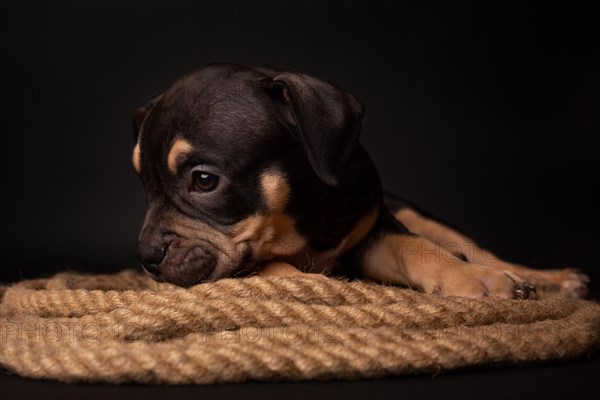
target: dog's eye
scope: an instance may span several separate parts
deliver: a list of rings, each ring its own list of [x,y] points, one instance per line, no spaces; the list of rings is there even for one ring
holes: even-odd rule
[[[197,191],[204,192],[209,192],[214,190],[218,186],[219,180],[219,176],[203,171],[194,171],[193,176],[193,189]]]

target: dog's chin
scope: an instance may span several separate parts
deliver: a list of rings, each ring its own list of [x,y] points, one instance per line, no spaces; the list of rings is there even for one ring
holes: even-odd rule
[[[156,276],[157,280],[173,284],[184,287],[189,287],[210,279],[211,277],[218,268],[218,259],[214,253],[200,246],[196,246],[183,254],[168,254],[165,260],[161,263],[158,275]]]

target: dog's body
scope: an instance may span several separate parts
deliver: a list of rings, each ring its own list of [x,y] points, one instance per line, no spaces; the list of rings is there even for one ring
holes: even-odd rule
[[[412,205],[383,191],[377,171],[358,139],[364,108],[352,95],[330,84],[309,76],[267,69],[215,63],[180,80],[166,92],[135,113],[134,120],[135,145],[133,163],[145,187],[148,211],[138,246],[138,256],[145,269],[159,279],[184,286],[258,271],[266,275],[284,275],[304,272],[362,276],[376,280],[411,286],[427,293],[473,297],[527,298],[533,288],[523,278],[540,278],[569,289],[574,296],[583,296],[587,277],[570,270],[536,271],[499,260],[462,234],[425,215]]]

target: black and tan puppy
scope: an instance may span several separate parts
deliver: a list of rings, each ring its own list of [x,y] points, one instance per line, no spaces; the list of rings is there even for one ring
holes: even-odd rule
[[[564,287],[577,297],[586,292],[586,277],[571,270],[537,271],[502,261],[475,245],[473,240],[426,216],[411,204],[383,192],[378,174],[365,150],[358,141],[364,109],[356,98],[339,88],[311,76],[269,69],[215,63],[179,80],[164,93],[136,112],[134,118],[135,145],[132,162],[144,185],[148,206],[147,216],[139,239],[138,256],[145,269],[158,279],[183,286],[256,272],[275,276],[302,272],[353,275],[409,286],[428,293],[473,297],[527,298],[533,288],[525,279],[545,280]]]

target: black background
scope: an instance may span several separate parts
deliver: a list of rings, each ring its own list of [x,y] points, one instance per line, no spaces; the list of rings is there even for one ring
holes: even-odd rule
[[[132,147],[131,118],[133,111],[166,88],[181,75],[211,62],[223,61],[254,65],[269,65],[310,74],[333,82],[356,95],[368,108],[361,140],[378,166],[385,186],[464,230],[504,258],[537,267],[578,267],[599,281],[597,262],[598,147],[592,144],[600,129],[599,7],[589,3],[494,5],[486,2],[463,4],[412,2],[340,2],[230,1],[208,2],[156,1],[59,1],[48,3],[22,1],[0,5],[0,52],[3,83],[0,116],[2,167],[2,261],[0,281],[9,282],[70,268],[108,272],[136,266],[134,248],[144,213],[143,191],[130,163]],[[562,375],[579,368],[578,376],[591,376],[595,363],[545,369],[517,370],[533,377]],[[450,387],[480,387],[503,375],[473,373],[473,381],[450,376]],[[398,380],[419,389],[419,381]],[[377,387],[392,391],[390,381]]]

